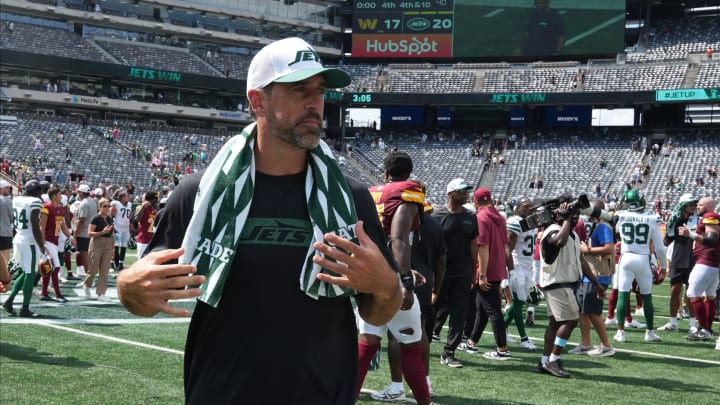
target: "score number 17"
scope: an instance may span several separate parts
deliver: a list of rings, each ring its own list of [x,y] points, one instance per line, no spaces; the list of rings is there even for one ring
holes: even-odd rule
[[[399,19],[385,19],[384,21],[386,30],[387,29],[398,29],[401,23],[401,20]]]

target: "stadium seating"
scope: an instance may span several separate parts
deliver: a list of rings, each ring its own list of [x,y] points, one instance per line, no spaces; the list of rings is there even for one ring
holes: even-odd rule
[[[694,87],[699,88],[720,87],[720,61],[716,61],[711,63],[704,63],[700,64],[694,84]]]
[[[692,53],[704,53],[709,46],[716,50],[720,49],[720,20],[716,18],[696,18],[668,19],[659,20],[658,25],[652,28],[646,37],[642,39],[637,51],[632,51],[627,54],[627,62],[642,63],[654,61],[671,61],[684,60]]]
[[[552,198],[564,192],[591,194],[599,184],[604,192],[614,188],[616,192],[620,189],[642,156],[640,152],[631,152],[630,147],[630,133],[626,131],[610,131],[606,134],[599,130],[575,129],[570,131],[553,130],[537,135],[529,134],[525,149],[509,149],[504,152],[505,164],[499,167],[492,190],[493,194],[499,198],[509,199],[521,196],[528,196],[532,198]],[[534,176],[542,176],[544,183],[543,189],[529,188],[530,179]],[[600,169],[600,159],[607,161],[607,169]]]
[[[382,66],[368,65],[360,64],[362,65],[347,65],[335,66],[348,72],[352,78],[352,83],[344,89],[347,92],[376,92],[380,91],[380,87],[378,86],[379,76],[382,72]]]
[[[18,120],[18,125],[2,125],[2,146],[0,154],[14,162],[27,162],[33,158],[42,157],[48,160],[48,166],[66,173],[73,171],[86,174],[87,183],[96,185],[101,182],[123,184],[131,180],[141,191],[148,187],[150,175],[154,170],[142,158],[143,151],[156,151],[159,146],[166,146],[169,152],[166,159],[167,166],[182,162],[187,153],[199,152],[202,144],[207,144],[208,160],[212,159],[222,145],[221,137],[196,133],[197,145],[191,145],[185,142],[185,136],[195,132],[190,131],[174,132],[172,128],[140,130],[138,127],[120,126],[120,137],[117,143],[111,143],[106,137],[113,128],[111,122],[97,122],[87,128],[60,118],[21,115]],[[40,136],[44,148],[38,152],[33,149],[35,135]],[[134,143],[138,144],[139,158],[133,159],[130,152],[130,146]],[[61,128],[64,133],[64,140],[61,144],[56,141],[56,131]],[[197,161],[190,164],[194,170],[202,169],[202,165]],[[70,163],[65,162],[66,150],[70,150]]]
[[[467,70],[450,70],[416,69],[389,68],[387,84],[383,91],[397,93],[468,93],[473,91],[475,80],[475,72]]]
[[[577,72],[577,67],[563,69],[559,68],[515,69],[496,70],[486,71],[484,82],[482,89],[483,92],[563,92],[572,91]]]
[[[683,81],[688,68],[688,63],[672,64],[632,65],[618,66],[620,65],[596,67],[592,66],[588,69],[587,78],[584,85],[584,91],[616,91],[620,92],[679,88],[683,87]]]
[[[4,21],[0,26],[0,48],[4,49],[29,52],[91,61],[112,63],[113,61],[108,58],[91,43],[68,29],[15,22],[12,33]]]
[[[427,186],[427,199],[433,203],[442,205],[446,200],[447,196],[445,187],[450,180],[459,177],[463,178],[471,184],[477,185],[483,170],[484,160],[478,157],[470,157],[467,150],[469,141],[428,142],[423,144],[410,140],[402,140],[392,145],[398,147],[398,150],[408,153],[415,163],[413,173],[411,178],[425,182]],[[375,167],[378,173],[382,173],[383,161],[388,151],[375,148],[364,147],[353,152],[363,154],[372,162],[376,162]]]
[[[169,47],[161,45],[132,42],[106,38],[96,38],[95,41],[118,60],[125,65],[144,67],[190,73],[209,76],[222,76],[222,74],[204,62],[198,57],[190,52],[185,48]]]

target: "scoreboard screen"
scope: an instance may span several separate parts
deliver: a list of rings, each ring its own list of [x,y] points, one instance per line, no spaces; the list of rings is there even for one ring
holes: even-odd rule
[[[353,4],[352,57],[410,58],[505,57],[509,56],[534,57],[553,55],[579,55],[614,54],[623,50],[625,25],[625,0],[433,0],[415,1],[393,0],[355,0]]]

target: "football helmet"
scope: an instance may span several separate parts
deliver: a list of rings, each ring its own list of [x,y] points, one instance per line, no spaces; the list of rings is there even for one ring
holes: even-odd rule
[[[534,285],[529,288],[527,302],[532,305],[537,305],[544,298],[544,294],[541,289]]]
[[[45,255],[42,255],[38,264],[38,270],[41,275],[45,276],[50,274],[54,270],[54,266],[52,260],[49,256]]]
[[[8,265],[8,269],[12,279],[14,280],[18,278],[23,272],[23,270],[20,264],[12,258],[9,261]]]
[[[641,211],[645,209],[646,203],[645,197],[641,191],[634,189],[627,192],[626,199],[627,209],[631,211]]]
[[[654,265],[651,268],[653,280],[653,284],[658,285],[662,284],[665,278],[661,275],[660,268]]]
[[[67,252],[72,253],[76,253],[77,249],[74,247],[70,238],[69,238],[65,240],[64,251]]]

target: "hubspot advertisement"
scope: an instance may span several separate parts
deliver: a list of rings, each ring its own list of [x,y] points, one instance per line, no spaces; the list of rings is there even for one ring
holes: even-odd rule
[[[419,34],[385,35],[357,34],[353,36],[353,42],[352,53],[353,57],[403,57],[407,58],[448,57],[452,57],[452,34]]]

